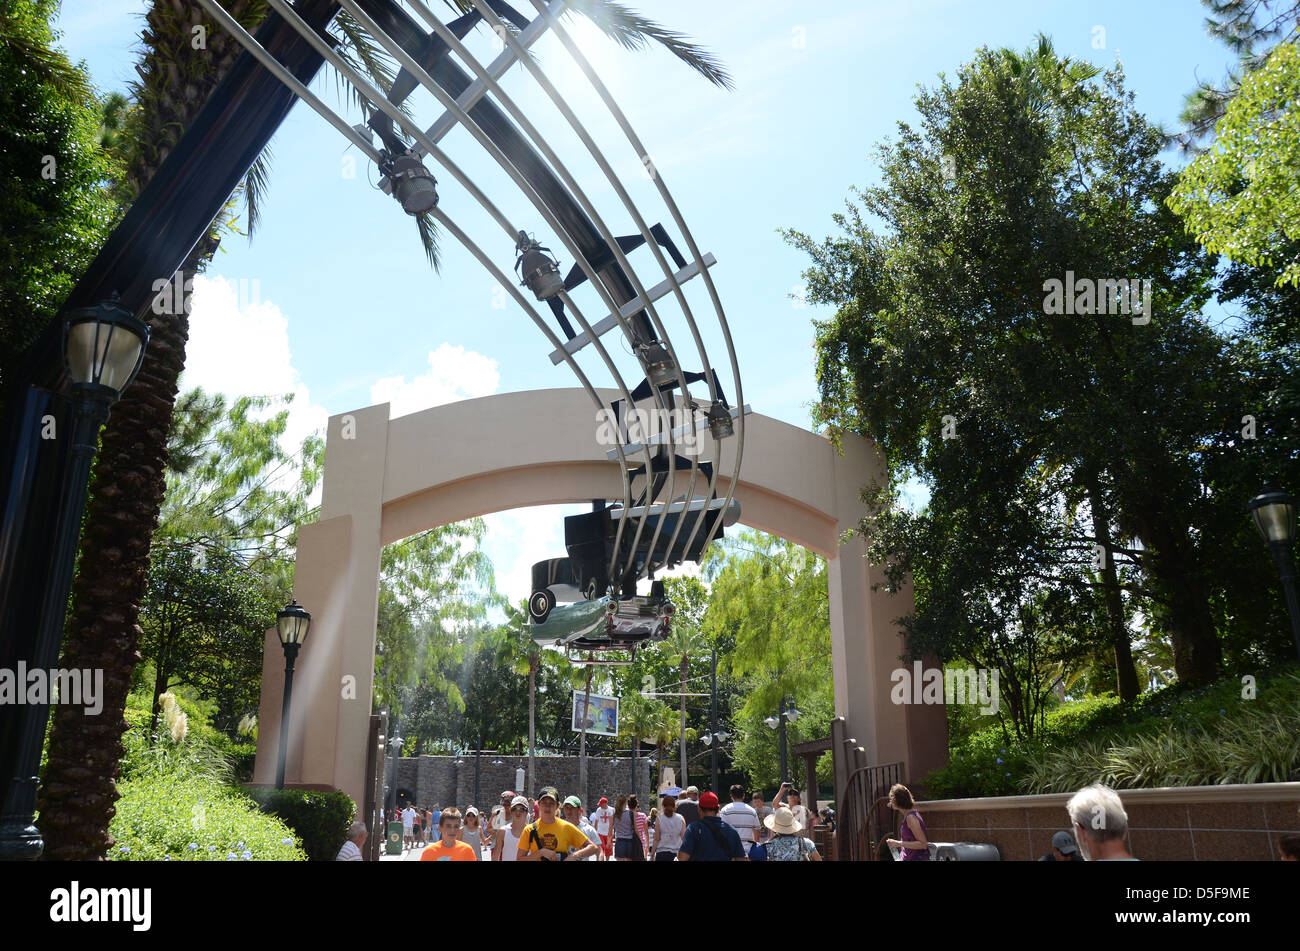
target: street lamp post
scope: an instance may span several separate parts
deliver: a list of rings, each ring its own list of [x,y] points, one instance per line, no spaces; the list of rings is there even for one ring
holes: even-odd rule
[[[283,789],[287,755],[288,729],[294,668],[298,653],[307,636],[311,621],[311,614],[294,600],[277,614],[277,629],[286,660],[285,683],[283,695],[276,780],[276,789]]]
[[[775,716],[765,718],[764,723],[770,728],[778,730],[779,750],[779,761],[780,781],[784,782],[788,776],[787,758],[786,722],[795,723],[801,714],[792,703],[786,709],[786,699],[783,695],[780,705],[783,709]]]
[[[709,744],[711,748],[711,788],[716,792],[719,787],[719,750],[712,742],[712,737],[716,737],[717,729],[717,687],[716,683],[717,663],[717,651],[716,647],[712,650],[711,673],[711,720],[710,724],[711,740]]]
[[[395,733],[390,742],[390,748],[392,755],[392,770],[391,793],[389,806],[390,810],[397,807],[398,767],[398,758],[404,741],[401,736]]]
[[[72,406],[71,457],[54,528],[53,558],[48,584],[41,599],[32,655],[33,669],[48,670],[57,662],[91,468],[100,432],[114,404],[139,371],[149,337],[148,327],[120,304],[115,292],[106,302],[69,311],[63,323],[63,349]],[[39,764],[49,707],[48,695],[43,703],[24,704],[18,714],[17,742],[1,767],[6,781],[0,816],[0,860],[33,860],[40,857],[44,844],[34,823]]]
[[[1268,548],[1278,568],[1297,652],[1300,659],[1300,600],[1297,596],[1296,583],[1296,571],[1292,550],[1296,527],[1297,502],[1295,498],[1270,486],[1266,486],[1261,494],[1251,500],[1248,507],[1256,525]]]

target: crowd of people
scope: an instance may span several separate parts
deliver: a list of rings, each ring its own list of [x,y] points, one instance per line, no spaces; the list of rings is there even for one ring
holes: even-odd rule
[[[421,848],[421,861],[484,861],[542,861],[822,861],[815,842],[804,834],[819,820],[834,831],[834,811],[810,813],[789,783],[783,783],[770,807],[757,792],[747,802],[743,786],[732,785],[726,806],[714,792],[673,787],[662,792],[649,814],[641,811],[636,794],[619,796],[612,807],[604,796],[589,814],[576,794],[562,800],[554,786],[542,789],[536,800],[505,790],[486,820],[473,805],[462,814],[457,808],[395,809],[391,819],[403,822],[404,850]],[[1128,818],[1119,795],[1112,788],[1097,783],[1077,791],[1065,806],[1072,830],[1054,833],[1051,850],[1038,861],[1136,861],[1128,845]],[[896,784],[889,791],[888,805],[899,815],[899,835],[883,842],[900,862],[932,860],[925,822],[907,786]],[[366,836],[365,823],[355,821],[337,859],[359,861]],[[1283,860],[1300,861],[1300,836],[1288,835],[1279,842]]]
[[[656,804],[647,815],[635,794],[618,796],[613,805],[603,796],[589,814],[576,794],[562,799],[554,787],[543,788],[535,800],[507,789],[486,817],[472,804],[463,813],[454,807],[415,808],[413,804],[392,811],[390,821],[402,823],[404,852],[420,849],[420,861],[821,861],[813,839],[800,835],[819,819],[833,828],[834,814],[829,808],[814,817],[801,802],[799,792],[785,782],[769,807],[758,792],[746,803],[744,787],[737,785],[730,788],[730,801],[724,808],[715,793],[672,787],[660,793]],[[338,859],[360,861],[366,832],[364,822],[354,823]]]

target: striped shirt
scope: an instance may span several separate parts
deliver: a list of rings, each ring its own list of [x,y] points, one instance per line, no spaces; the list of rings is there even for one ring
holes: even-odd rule
[[[721,809],[719,814],[723,821],[737,831],[747,856],[754,841],[754,831],[759,828],[759,821],[756,811],[748,804],[738,801],[732,801]]]

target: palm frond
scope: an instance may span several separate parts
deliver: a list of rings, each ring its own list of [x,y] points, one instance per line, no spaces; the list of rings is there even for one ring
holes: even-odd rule
[[[728,71],[714,55],[688,39],[686,34],[666,28],[613,0],[574,0],[569,7],[570,11],[582,14],[618,44],[629,50],[643,50],[652,42],[659,44],[715,85],[729,90],[734,89],[734,83]]]
[[[247,234],[250,239],[260,222],[260,210],[269,186],[270,163],[272,154],[269,145],[262,150],[248,170],[243,184],[244,198],[247,215]]]
[[[367,30],[344,10],[340,10],[334,21],[342,36],[342,42],[335,50],[349,67],[367,77],[387,96],[397,75],[397,66],[383,47],[371,36]],[[376,110],[366,97],[342,76],[338,71],[334,71],[336,86],[341,89],[345,87],[350,102],[358,107],[367,121]],[[397,106],[404,116],[412,117],[405,102]]]
[[[440,257],[438,244],[439,232],[436,220],[430,211],[416,218],[416,222],[421,241],[428,261],[435,271],[440,270]]]

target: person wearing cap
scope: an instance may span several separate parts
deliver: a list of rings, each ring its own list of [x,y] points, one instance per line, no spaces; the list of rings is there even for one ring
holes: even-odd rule
[[[583,859],[597,851],[600,846],[588,840],[585,834],[576,826],[557,816],[559,804],[558,791],[553,787],[544,787],[537,800],[539,816],[525,828],[518,844],[516,861],[564,861],[568,859]]]
[[[747,861],[746,854],[737,831],[719,817],[719,802],[715,793],[705,792],[700,795],[698,803],[701,816],[699,820],[687,827],[676,861]]]
[[[460,840],[470,846],[474,852],[475,861],[481,861],[484,844],[484,834],[481,822],[481,816],[476,807],[472,805],[466,809],[460,831]]]
[[[604,860],[608,860],[613,854],[612,822],[615,810],[609,805],[609,800],[605,797],[601,797],[598,804],[598,808],[592,813],[591,822],[600,837],[601,847]]]
[[[678,798],[676,805],[676,812],[683,817],[687,827],[699,820],[700,815],[698,806],[699,792],[697,786],[688,786]]]
[[[528,823],[529,804],[527,798],[522,796],[514,796],[508,805],[507,814],[511,820],[495,831],[492,861],[516,861],[518,857],[518,845]]]
[[[605,860],[601,840],[599,835],[584,814],[580,798],[572,794],[563,801],[562,812],[565,820],[579,828],[587,838],[591,842],[597,846],[596,853],[587,857],[585,861],[592,861]]]
[[[796,819],[791,809],[785,805],[776,808],[772,815],[765,817],[764,825],[772,834],[772,838],[766,844],[768,860],[781,862],[794,861],[822,861],[821,857],[812,840],[800,836],[803,827]]]
[[[1052,851],[1041,857],[1038,861],[1055,861],[1068,862],[1073,861],[1082,862],[1083,860],[1072,837],[1068,832],[1061,831],[1054,834],[1052,841]]]
[[[511,808],[511,803],[515,796],[514,792],[510,790],[501,792],[499,805],[493,807],[492,813],[491,830],[493,834],[499,829],[510,824]]]

